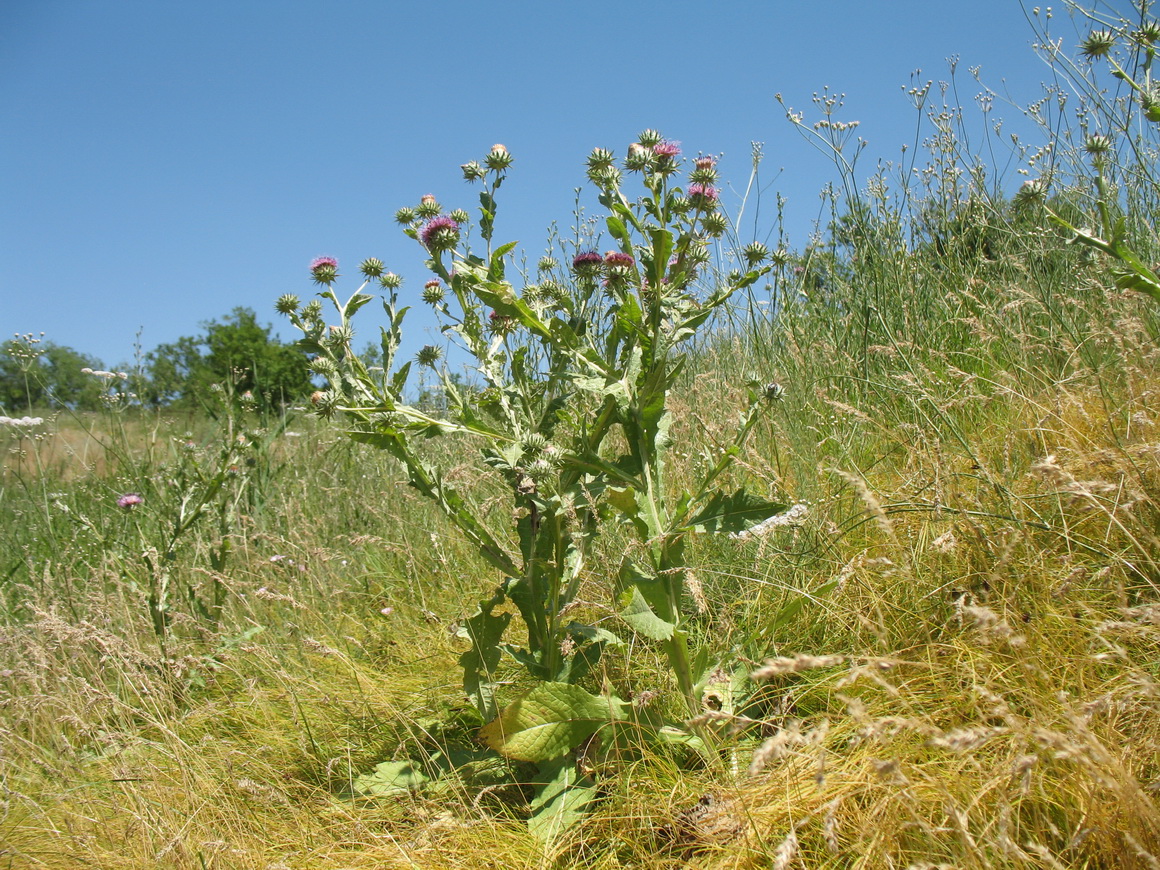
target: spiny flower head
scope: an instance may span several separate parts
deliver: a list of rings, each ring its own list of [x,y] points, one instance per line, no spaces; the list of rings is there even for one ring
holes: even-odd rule
[[[587,165],[590,170],[595,170],[604,169],[612,166],[614,157],[613,152],[607,149],[597,147],[592,151],[587,159]]]
[[[629,269],[635,266],[635,258],[630,254],[620,251],[609,251],[604,256],[604,265],[611,269]]]
[[[693,207],[699,210],[708,211],[716,208],[719,194],[717,188],[711,185],[698,182],[694,182],[688,186],[687,195]]]
[[[663,141],[663,137],[659,131],[650,128],[643,131],[638,137],[638,141],[640,145],[646,148],[651,148]]]
[[[599,253],[595,251],[582,251],[575,256],[573,260],[573,269],[582,276],[591,277],[596,275],[599,271],[603,263],[603,259]]]
[[[423,245],[430,251],[434,253],[451,249],[457,244],[459,237],[459,224],[450,215],[438,215],[427,222],[420,232],[420,239]]]
[[[402,277],[392,272],[384,272],[379,278],[380,285],[385,289],[392,290],[397,290],[401,285],[402,281]]]
[[[1024,181],[1015,197],[1016,204],[1023,205],[1041,202],[1046,199],[1048,187],[1048,180],[1045,178],[1037,178]]]
[[[335,258],[328,256],[323,256],[313,260],[310,265],[310,270],[313,280],[319,284],[331,284],[338,276],[338,262]]]
[[[275,307],[278,312],[284,315],[289,315],[295,313],[299,309],[300,303],[299,296],[292,294],[282,294],[277,301]]]
[[[756,266],[770,257],[770,252],[767,246],[760,242],[753,242],[744,248],[742,253],[750,266]]]
[[[720,212],[715,211],[704,215],[701,219],[701,225],[704,231],[713,238],[721,237],[728,228],[728,220],[725,215]]]
[[[417,216],[415,209],[408,207],[404,207],[397,210],[394,216],[397,223],[404,225],[408,225],[414,222]]]
[[[380,259],[376,258],[367,258],[360,266],[360,270],[368,279],[380,277],[383,273],[384,265]]]
[[[465,181],[472,182],[482,180],[485,176],[485,171],[478,161],[471,161],[461,166]]]
[[[1160,40],[1160,21],[1151,20],[1144,23],[1132,36],[1143,44],[1152,45]]]
[[[629,147],[627,156],[625,160],[625,168],[630,171],[637,172],[645,170],[652,164],[653,158],[651,147],[640,143],[633,143]]]
[[[1083,55],[1089,59],[1107,56],[1115,46],[1116,37],[1114,32],[1110,30],[1095,30],[1090,33],[1080,46]]]
[[[426,194],[421,199],[419,205],[415,208],[415,212],[419,217],[426,218],[431,218],[440,214],[442,208],[433,194]]]
[[[651,147],[654,155],[660,158],[672,160],[679,156],[681,152],[679,147],[680,143],[675,141],[667,140],[662,140]]]
[[[424,345],[418,352],[416,358],[420,365],[430,367],[434,367],[442,356],[442,350],[438,346],[432,345]]]
[[[700,183],[708,185],[712,185],[717,179],[716,158],[709,156],[700,156],[695,160],[694,168],[689,177],[690,182]]]
[[[1094,156],[1102,155],[1111,150],[1113,143],[1111,137],[1104,134],[1096,134],[1089,136],[1084,147],[1087,153]]]
[[[516,327],[516,323],[512,317],[493,311],[489,315],[489,324],[490,328],[493,333],[502,335],[514,331]]]
[[[422,295],[423,301],[429,304],[434,305],[441,303],[445,296],[445,289],[442,283],[437,279],[432,279],[425,283]]]
[[[502,144],[497,144],[493,145],[491,150],[485,159],[486,165],[491,169],[497,171],[505,170],[511,166],[513,160],[507,148]]]

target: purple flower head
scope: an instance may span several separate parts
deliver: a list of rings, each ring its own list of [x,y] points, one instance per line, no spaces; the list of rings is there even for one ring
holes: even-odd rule
[[[130,510],[143,503],[144,499],[140,494],[134,493],[128,493],[121,496],[117,499],[117,504],[121,509]]]
[[[310,272],[315,282],[319,284],[331,284],[337,276],[338,262],[334,257],[324,256],[313,260],[310,265]]]
[[[501,314],[495,311],[491,311],[489,315],[489,325],[492,332],[498,334],[506,334],[514,331],[516,324],[515,320],[510,316]]]
[[[577,254],[574,258],[573,263],[573,267],[576,272],[582,275],[591,276],[598,272],[603,263],[603,258],[597,251],[584,251]]]
[[[662,158],[668,158],[673,159],[680,155],[680,143],[676,141],[667,140],[663,140],[652,147],[653,152],[655,156]]]
[[[432,253],[452,249],[459,240],[459,223],[447,215],[438,215],[426,223],[420,231],[420,241]]]
[[[604,264],[610,268],[632,268],[635,264],[635,259],[629,254],[619,251],[610,251],[605,254],[604,259]]]
[[[695,208],[705,210],[710,209],[717,203],[719,194],[717,188],[711,185],[695,182],[689,185],[687,193],[690,201]]]
[[[715,169],[716,163],[716,158],[712,156],[700,156],[695,160],[695,165],[698,170],[706,171]]]

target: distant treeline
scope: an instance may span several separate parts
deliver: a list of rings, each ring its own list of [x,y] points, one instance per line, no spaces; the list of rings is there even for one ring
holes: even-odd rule
[[[269,407],[300,399],[314,389],[303,352],[271,335],[272,326],[259,324],[254,310],[240,306],[222,319],[203,323],[201,335],[185,336],[144,353],[136,363],[122,366],[120,371],[104,372],[102,361],[74,349],[31,335],[17,336],[0,345],[0,412],[11,414],[54,407],[96,411],[107,401],[114,387],[120,393],[131,393],[135,400],[148,407],[195,406],[210,394],[215,384],[239,393],[250,392],[257,403]]]

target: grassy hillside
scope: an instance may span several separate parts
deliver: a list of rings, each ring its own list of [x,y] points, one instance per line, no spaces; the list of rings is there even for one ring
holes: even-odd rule
[[[921,208],[869,191],[840,199],[826,243],[787,257],[698,346],[672,397],[670,472],[678,488],[716,461],[745,407],[748,380],[781,385],[770,415],[756,426],[728,481],[794,507],[758,535],[698,535],[691,540],[683,607],[691,635],[716,664],[695,719],[719,741],[711,754],[600,732],[569,757],[599,794],[578,822],[546,839],[527,828],[537,766],[485,751],[461,682],[465,619],[501,579],[386,454],[347,440],[340,424],[297,411],[267,418],[227,391],[216,416],[176,417],[115,404],[100,416],[56,415],[37,427],[6,427],[0,493],[0,867],[273,868],[679,867],[1152,868],[1160,865],[1160,401],[1160,310],[1146,294],[1116,286],[1113,259],[1067,243],[1038,200],[1006,202],[983,175],[964,187],[936,185]],[[614,605],[617,571],[632,537],[605,516],[605,527],[581,580],[575,612],[621,635],[583,684],[678,721],[689,718],[658,645],[624,626]],[[427,448],[498,537],[513,538],[507,506],[467,436],[443,436]],[[1123,166],[1134,251],[1154,256],[1153,184]],[[1048,202],[1074,220],[1092,210],[1091,188],[1078,181]],[[527,678],[505,657],[499,682],[513,696]]]

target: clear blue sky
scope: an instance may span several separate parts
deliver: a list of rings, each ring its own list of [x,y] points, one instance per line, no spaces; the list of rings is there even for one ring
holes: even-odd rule
[[[915,137],[915,114],[903,94],[919,68],[919,80],[947,78],[946,57],[958,54],[961,97],[969,103],[978,89],[966,68],[979,65],[984,82],[1026,104],[1048,72],[1029,48],[1033,35],[1018,0],[889,0],[658,2],[473,2],[403,3],[378,0],[8,0],[0,5],[0,336],[32,331],[100,358],[107,366],[131,360],[138,328],[145,349],[199,331],[199,323],[247,305],[292,338],[271,306],[281,292],[310,296],[307,263],[319,254],[335,255],[348,275],[365,256],[380,256],[417,297],[424,281],[416,244],[399,233],[392,213],[430,191],[448,208],[473,206],[476,192],[463,182],[458,166],[502,141],[517,161],[502,194],[498,232],[538,256],[550,222],[570,226],[574,187],[584,184],[584,159],[594,145],[623,152],[641,129],[655,127],[691,152],[720,153],[723,179],[744,187],[753,139],[765,142],[766,214],[777,190],[788,198],[786,214],[794,245],[804,244],[832,170],[788,124],[773,94],[811,116],[810,96],[824,87],[847,94],[846,118],[860,120],[866,172]],[[1019,111],[998,103],[994,114],[1014,122]]]

